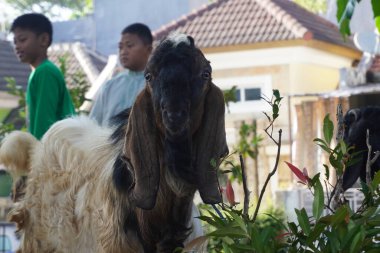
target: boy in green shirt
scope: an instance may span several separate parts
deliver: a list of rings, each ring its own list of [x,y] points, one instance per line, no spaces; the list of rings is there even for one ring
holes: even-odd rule
[[[47,57],[47,50],[52,41],[52,25],[49,19],[41,14],[31,13],[22,15],[15,19],[11,27],[11,31],[14,35],[14,39],[15,51],[21,62],[29,64],[32,70],[29,79],[26,93],[27,115],[27,123],[29,132],[39,140],[49,128],[55,122],[75,114],[75,110],[63,76],[61,72]]]

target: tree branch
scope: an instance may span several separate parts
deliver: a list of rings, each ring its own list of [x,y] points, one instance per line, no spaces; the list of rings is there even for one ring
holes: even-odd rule
[[[244,201],[243,214],[247,216],[245,217],[248,217],[249,201],[249,197],[250,193],[247,186],[247,177],[244,163],[242,155],[240,154],[239,156],[241,165],[242,173],[243,188],[244,192]]]
[[[278,147],[276,158],[276,161],[273,169],[268,175],[261,191],[260,194],[256,208],[252,220],[254,223],[256,219],[258,214],[263,197],[264,194],[267,186],[271,178],[275,173],[277,170],[280,156],[281,146],[282,129],[279,130],[279,135],[278,142],[275,142]],[[273,139],[271,135],[270,137]]]

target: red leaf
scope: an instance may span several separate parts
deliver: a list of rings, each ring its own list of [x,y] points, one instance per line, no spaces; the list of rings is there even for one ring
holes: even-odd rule
[[[281,239],[287,236],[290,236],[292,234],[290,232],[286,232],[281,234],[280,234],[276,236],[276,239]]]
[[[226,188],[225,190],[227,199],[230,204],[230,205],[234,205],[236,204],[235,200],[234,191],[231,184],[230,180],[228,180],[227,183]]]
[[[292,164],[288,162],[285,161],[285,162],[292,171],[303,183],[307,184],[308,180],[308,179],[302,172],[302,171]]]

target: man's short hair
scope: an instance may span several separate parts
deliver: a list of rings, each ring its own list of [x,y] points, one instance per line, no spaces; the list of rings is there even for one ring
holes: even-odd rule
[[[53,30],[52,25],[50,21],[47,17],[42,14],[36,13],[27,13],[29,14],[24,14],[16,18],[13,22],[11,26],[11,32],[18,28],[32,31],[34,33],[37,35],[40,35],[44,33],[47,33],[49,37],[49,47],[52,42]]]
[[[123,29],[122,34],[124,34],[128,33],[137,35],[143,42],[146,45],[152,45],[153,41],[153,37],[151,31],[147,25],[140,23],[135,23],[133,24],[132,24]]]

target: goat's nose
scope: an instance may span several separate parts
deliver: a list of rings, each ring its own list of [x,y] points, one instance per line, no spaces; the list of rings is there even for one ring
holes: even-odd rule
[[[187,113],[183,110],[179,111],[169,111],[165,110],[164,113],[165,113],[167,117],[170,122],[175,122],[184,118],[186,114]]]

